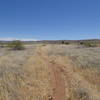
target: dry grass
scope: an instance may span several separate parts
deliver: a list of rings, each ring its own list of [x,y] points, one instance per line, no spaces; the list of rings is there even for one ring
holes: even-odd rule
[[[54,58],[57,59],[56,57],[59,56],[57,57],[61,56],[59,57],[66,57],[66,56],[70,58],[73,61],[71,62],[73,65],[73,69],[76,74],[77,72],[79,76],[83,76],[82,77],[85,81],[89,83],[89,85],[87,85],[87,88],[91,87],[91,89],[90,93],[93,90],[95,90],[100,94],[100,66],[100,47],[88,48],[83,48],[82,46],[76,45],[53,45],[49,47],[48,51],[48,55],[51,56],[57,56]],[[91,93],[89,96],[89,90],[88,92],[85,88],[84,90],[84,86],[80,87],[78,83],[79,90],[78,88],[73,90],[72,88],[71,91],[71,97],[70,95],[69,100],[94,100]],[[65,58],[64,61],[67,62],[67,59]],[[68,70],[67,67],[63,70]],[[77,81],[80,79],[75,80]],[[96,100],[99,100],[100,98],[98,99]],[[65,65],[66,67],[66,64]],[[75,77],[75,74],[74,75]],[[83,82],[84,84],[84,81]],[[73,83],[74,85],[74,82]],[[91,97],[93,98],[90,98]]]
[[[9,50],[6,48],[0,48],[0,100],[56,100],[54,99],[50,99],[48,98],[53,98],[54,92],[54,87],[52,86],[59,86],[60,83],[57,80],[58,83],[53,85],[52,84],[52,79],[56,78],[60,80],[60,79],[63,79],[65,83],[66,99],[67,100],[100,100],[100,72],[100,47],[88,48],[83,48],[82,46],[74,45],[68,44],[70,45],[55,45],[51,44],[53,45],[28,45],[26,50],[20,51],[13,51]],[[59,73],[57,77],[57,72],[55,77],[51,71],[55,70],[56,71],[58,66],[59,70],[58,71]],[[56,88],[55,91],[59,92],[59,87],[58,90]],[[62,78],[59,76],[60,75],[62,75]],[[46,60],[44,59],[46,56]]]

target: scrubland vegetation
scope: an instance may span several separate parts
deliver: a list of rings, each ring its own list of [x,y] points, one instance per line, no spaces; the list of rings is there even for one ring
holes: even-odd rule
[[[100,92],[99,93],[100,89],[100,87],[99,89],[100,83],[100,79],[99,75],[100,71],[100,47],[91,47],[90,49],[90,45],[88,49],[87,46],[85,47],[82,46],[84,45],[75,45],[71,44],[73,45],[61,45],[63,46],[55,45],[51,46],[51,51],[49,48],[48,52],[49,51],[48,55],[52,56],[51,55],[55,56],[53,55],[60,57],[58,56],[62,57],[66,57],[66,56],[70,58],[72,61],[73,67],[74,65],[73,69],[74,71],[84,78],[85,81],[89,82],[90,85],[89,85],[92,89],[93,87],[93,90],[91,90],[92,92],[95,88],[95,90],[97,90],[99,94]],[[96,100],[96,99],[89,98],[93,96],[91,94],[89,97],[89,92],[86,91],[88,90],[83,88],[85,87],[80,87],[77,92],[77,88],[75,92],[73,89],[72,95],[69,100]],[[65,62],[67,62],[66,58],[65,60],[64,58]],[[68,68],[64,69],[67,70],[67,69]],[[84,82],[83,84],[85,85]],[[88,86],[87,88],[89,88]],[[97,100],[99,100],[98,98]],[[78,79],[77,80],[78,82]],[[83,98],[85,99],[82,99]]]
[[[13,50],[21,50],[25,49],[24,44],[20,41],[12,41],[10,44],[9,42],[7,46]]]
[[[80,42],[76,44],[70,43],[55,44],[33,44],[27,45],[23,44],[19,41],[15,42],[15,41],[10,43],[8,47],[3,45],[3,48],[1,45],[0,50],[0,100],[100,100],[100,49],[99,44],[95,44],[91,42],[91,46],[89,42]]]

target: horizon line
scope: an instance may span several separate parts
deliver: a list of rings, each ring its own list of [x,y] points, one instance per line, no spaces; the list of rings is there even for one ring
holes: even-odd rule
[[[70,40],[68,41],[73,40],[100,40],[100,38],[90,38],[78,39],[40,39],[28,38],[15,38],[9,37],[11,38],[7,37],[9,38],[0,38],[0,41],[13,41],[17,40],[24,41],[55,41],[66,40]]]

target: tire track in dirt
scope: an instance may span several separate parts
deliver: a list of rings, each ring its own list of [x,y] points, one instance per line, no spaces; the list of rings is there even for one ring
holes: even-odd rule
[[[44,51],[39,49],[37,53],[41,58],[42,60],[43,58],[46,63],[48,67],[48,70],[50,70],[50,75],[52,75],[51,79],[52,83],[53,90],[53,94],[48,96],[47,94],[46,100],[65,100],[66,97],[65,92],[65,82],[63,78],[63,75],[60,69],[56,64],[55,62],[50,60],[48,56],[46,55]]]
[[[51,67],[51,71],[52,79],[53,83],[52,81],[53,85],[52,83],[53,89],[53,100],[65,100],[65,84],[64,80],[62,76],[63,76],[61,71],[58,67],[53,61],[52,64],[51,62],[49,67]]]

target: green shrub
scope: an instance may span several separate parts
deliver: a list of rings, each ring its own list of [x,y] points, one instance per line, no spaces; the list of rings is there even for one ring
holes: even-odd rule
[[[96,47],[96,43],[88,41],[84,41],[86,42],[80,42],[80,44],[86,47]]]
[[[62,45],[63,44],[66,42],[62,41]]]
[[[8,44],[8,47],[14,50],[21,50],[25,49],[25,48],[21,41],[15,40],[17,41],[12,41],[12,42]]]
[[[96,44],[95,44],[91,42],[86,42],[83,44],[87,47],[96,47]]]
[[[0,43],[0,47],[3,48],[4,48],[4,44],[2,43]]]
[[[81,45],[85,44],[83,43],[85,42],[80,42]]]
[[[70,43],[68,42],[62,41],[62,44],[64,44],[68,45]]]
[[[66,46],[67,45],[71,44],[69,42],[65,42]]]

